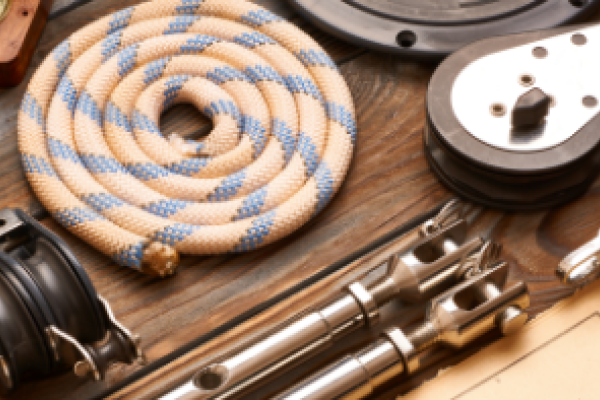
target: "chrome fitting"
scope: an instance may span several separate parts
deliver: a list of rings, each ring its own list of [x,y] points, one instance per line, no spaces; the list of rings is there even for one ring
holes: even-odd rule
[[[582,286],[596,279],[600,276],[600,232],[599,235],[590,241],[569,254],[560,262],[556,270],[557,277],[565,284],[571,286]]]
[[[401,354],[408,373],[413,373],[420,368],[418,358],[422,352],[437,344],[442,344],[457,349],[461,348],[492,329],[497,328],[505,335],[513,334],[526,323],[528,315],[524,310],[529,307],[530,301],[527,286],[521,280],[505,288],[508,269],[507,263],[501,262],[433,299],[428,306],[425,322],[405,334],[399,329],[394,329],[386,333]]]
[[[506,287],[508,268],[505,262],[496,263],[494,257],[499,252],[497,247],[487,244],[476,257],[471,258],[472,266],[470,278],[431,300],[429,304],[424,322],[408,332],[395,328],[385,332],[384,337],[355,354],[346,357],[305,380],[276,398],[281,399],[316,399],[329,398],[360,399],[372,395],[376,389],[395,377],[414,374],[422,368],[421,357],[424,352],[439,344],[448,346],[455,349],[461,348],[492,329],[499,328],[504,335],[513,333],[525,324],[528,316],[524,310],[529,306],[529,296],[527,286],[521,281]],[[484,261],[491,264],[475,265]]]
[[[369,285],[357,281],[349,285],[339,297],[320,308],[243,349],[201,369],[190,381],[168,393],[163,399],[175,399],[190,396],[197,398],[237,398],[254,385],[320,352],[342,337],[362,327],[378,324],[381,307],[393,300],[400,300],[406,303],[417,303],[424,302],[452,286],[465,277],[473,264],[472,258],[482,249],[483,241],[479,238],[467,241],[467,224],[463,216],[468,207],[457,201],[451,201],[436,216],[415,230],[386,244],[384,250],[375,250],[370,255],[374,264],[387,265],[387,272],[384,277]],[[394,354],[393,346],[389,345],[390,354]]]
[[[69,334],[54,326],[46,327],[46,335],[52,349],[56,361],[68,365],[73,365],[73,371],[78,377],[83,378],[90,376],[96,381],[105,379],[106,373],[111,366],[117,362],[128,364],[135,362],[145,364],[146,360],[140,346],[141,340],[138,335],[133,335],[116,320],[108,303],[104,298],[98,298],[109,324],[106,339],[100,343],[94,344],[83,344]]]

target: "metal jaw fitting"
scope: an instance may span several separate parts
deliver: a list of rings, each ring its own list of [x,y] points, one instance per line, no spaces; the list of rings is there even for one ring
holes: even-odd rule
[[[465,275],[467,270],[464,266],[483,244],[480,237],[466,242],[467,224],[462,215],[465,205],[457,201],[449,203],[433,218],[414,231],[391,242],[367,256],[373,256],[374,265],[387,264],[387,272],[384,277],[370,285],[365,285],[361,282],[353,282],[337,299],[233,354],[200,370],[191,380],[164,396],[163,399],[176,399],[191,395],[197,398],[230,398],[238,396],[257,383],[282,372],[328,347],[340,338],[359,328],[377,324],[380,316],[380,307],[395,299],[412,304],[424,302],[459,282]]]
[[[467,275],[471,277],[430,301],[428,307],[425,321],[414,329],[406,333],[397,328],[386,331],[383,338],[359,352],[343,359],[309,378],[277,398],[289,399],[362,398],[369,396],[379,387],[394,377],[413,374],[422,368],[421,357],[424,352],[439,343],[457,349],[464,346],[485,333],[497,327],[506,335],[513,333],[527,321],[527,315],[523,310],[529,306],[529,297],[526,285],[520,281],[505,288],[508,270],[507,264],[502,262],[496,264],[495,259],[499,250],[493,245],[488,243],[477,256],[471,258],[471,266]]]
[[[96,381],[105,380],[107,370],[115,363],[131,364],[135,362],[141,365],[146,364],[147,360],[140,346],[141,342],[141,336],[132,333],[117,321],[107,301],[103,297],[98,297],[102,308],[109,323],[106,338],[102,342],[94,344],[83,344],[69,334],[54,326],[46,327],[46,334],[56,361],[68,365],[73,365],[73,371],[78,377],[83,378],[90,376]]]
[[[598,236],[566,256],[559,264],[556,270],[557,277],[565,284],[572,286],[581,286],[591,282],[600,276],[600,232]]]

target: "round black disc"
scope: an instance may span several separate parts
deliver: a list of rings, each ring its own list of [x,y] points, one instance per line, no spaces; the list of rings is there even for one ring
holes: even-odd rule
[[[432,169],[442,182],[454,191],[471,200],[491,207],[512,210],[532,210],[556,206],[571,200],[585,192],[600,172],[600,114],[596,116],[571,137],[557,146],[529,152],[513,151],[492,146],[481,141],[463,127],[454,113],[451,97],[455,79],[472,61],[489,54],[540,40],[576,29],[571,26],[557,29],[497,37],[472,44],[448,57],[439,67],[432,78],[427,93],[427,119],[424,135],[425,153]]]
[[[553,28],[569,23],[584,20],[600,7],[600,0],[443,0],[329,0],[325,1],[305,0],[289,0],[303,16],[328,33],[363,47],[425,59],[437,60],[476,40],[513,33]]]

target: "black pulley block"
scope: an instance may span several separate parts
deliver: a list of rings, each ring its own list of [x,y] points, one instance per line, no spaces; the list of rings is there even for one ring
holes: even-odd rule
[[[109,365],[115,362],[130,363],[144,358],[139,348],[139,339],[124,328],[115,320],[106,301],[98,296],[86,273],[65,243],[58,237],[21,210],[4,209],[0,211],[0,394],[6,394],[24,382],[64,368],[74,367],[76,374],[82,377],[89,375],[97,380],[103,379]]]
[[[573,199],[585,192],[600,172],[600,78],[600,60],[596,55],[600,41],[600,25],[584,25],[511,35],[487,39],[471,44],[448,57],[435,72],[429,84],[426,105],[425,152],[433,171],[449,187],[468,199],[496,208],[516,210],[531,210],[555,206]]]
[[[328,33],[358,45],[376,50],[400,54],[406,56],[437,60],[474,41],[490,37],[534,30],[549,29],[585,19],[600,7],[600,0],[504,0],[500,1],[480,0],[360,0],[289,0],[292,5],[306,18]]]

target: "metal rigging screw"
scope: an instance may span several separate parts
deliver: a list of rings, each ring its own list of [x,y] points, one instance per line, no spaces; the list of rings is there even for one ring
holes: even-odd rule
[[[459,211],[465,206],[455,200],[444,207],[437,216],[425,223],[421,228],[386,245],[384,254],[394,254],[386,261],[388,270],[383,278],[366,287],[361,282],[355,282],[346,288],[346,293],[323,307],[286,326],[238,352],[200,370],[192,379],[165,395],[162,399],[199,398],[231,398],[239,395],[257,383],[298,363],[327,348],[340,338],[364,326],[370,326],[378,323],[380,307],[394,299],[413,304],[425,302],[460,281],[465,273],[464,262],[481,248],[483,241],[478,238],[466,242],[467,224]]]
[[[432,300],[428,307],[425,322],[406,333],[396,328],[387,331],[381,339],[355,354],[347,357],[307,379],[276,398],[281,399],[360,399],[371,395],[376,389],[395,377],[413,374],[422,368],[420,357],[424,351],[438,344],[442,344],[455,349],[460,348],[497,326],[506,335],[513,333],[526,323],[528,316],[524,311],[529,305],[529,296],[527,286],[521,281],[503,289],[507,276],[508,268],[506,263],[500,263],[489,268],[473,273],[471,278]]]

